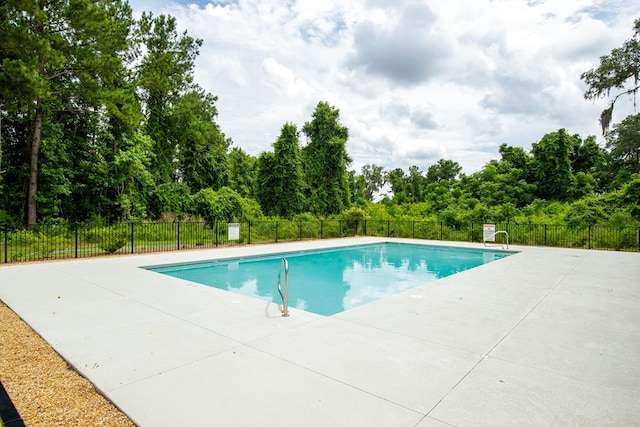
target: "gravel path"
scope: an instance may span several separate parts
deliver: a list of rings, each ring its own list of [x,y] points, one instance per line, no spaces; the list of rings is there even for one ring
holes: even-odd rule
[[[94,388],[92,384],[73,369],[36,333],[0,300],[0,381],[4,386],[27,427],[45,426],[135,426],[129,419]]]

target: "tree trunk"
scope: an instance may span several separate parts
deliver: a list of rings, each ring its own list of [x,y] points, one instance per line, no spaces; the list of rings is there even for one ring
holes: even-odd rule
[[[39,154],[41,143],[41,139],[43,120],[43,111],[40,101],[37,101],[34,125],[30,154],[30,174],[27,198],[27,225],[29,229],[32,229],[35,225],[37,221],[37,206],[36,197],[39,169]]]

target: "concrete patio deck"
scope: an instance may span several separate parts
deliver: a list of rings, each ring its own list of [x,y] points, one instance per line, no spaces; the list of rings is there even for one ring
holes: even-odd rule
[[[80,372],[140,426],[337,426],[590,425],[640,425],[640,254],[532,247],[512,247],[518,254],[327,318],[291,308],[291,317],[281,318],[277,305],[139,269],[143,266],[385,241],[377,238],[353,238],[73,261],[0,267],[0,297]],[[483,248],[481,244],[405,240],[415,243]]]

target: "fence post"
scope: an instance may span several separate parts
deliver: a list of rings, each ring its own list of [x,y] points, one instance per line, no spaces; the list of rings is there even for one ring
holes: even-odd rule
[[[297,240],[302,240],[302,223],[300,220],[298,224],[299,232],[299,239]]]
[[[181,224],[179,220],[177,223],[177,250],[180,250],[181,245],[180,244],[180,240]]]
[[[475,242],[474,241],[474,237],[473,235],[474,229],[474,223],[472,220],[471,225],[471,243]]]
[[[441,220],[440,225],[440,239],[442,242],[443,238],[443,223]]]
[[[218,222],[216,218],[215,223],[214,231],[215,233],[215,247],[219,246],[218,245]]]
[[[279,242],[278,241],[278,233],[279,223],[280,222],[276,221],[275,228],[275,243]]]
[[[588,228],[588,249],[591,249],[591,225],[589,225]]]
[[[4,234],[4,262],[7,263],[8,261],[8,226],[6,222],[3,226]],[[639,229],[639,236],[640,234],[640,227]]]
[[[547,244],[547,224],[544,224],[544,246],[548,245]]]
[[[323,236],[323,227],[324,221],[322,220],[320,220],[320,239],[321,239],[325,238]],[[639,229],[639,234],[640,232],[640,227]]]
[[[251,244],[251,221],[248,221],[248,243],[246,244]]]
[[[415,239],[415,221],[412,221],[412,239]]]
[[[76,221],[74,225],[75,244],[75,258],[78,258],[78,224]]]
[[[640,251],[640,225],[638,228],[638,234],[637,232],[638,238],[638,251]],[[5,246],[5,251],[6,249],[6,244]],[[5,253],[5,257],[6,259],[6,255]],[[6,235],[5,236],[6,238]]]
[[[339,223],[339,235],[338,237],[342,238],[342,221],[340,218]]]
[[[134,252],[134,223],[132,222],[130,223],[131,233],[131,254],[135,253]]]
[[[387,238],[391,237],[390,236],[390,220],[387,220]]]

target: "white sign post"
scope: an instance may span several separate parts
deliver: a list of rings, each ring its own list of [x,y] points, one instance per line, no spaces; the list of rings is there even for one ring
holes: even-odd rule
[[[496,227],[495,224],[484,224],[483,229],[483,241],[486,242],[495,242]]]
[[[240,238],[240,224],[238,223],[229,223],[228,226],[228,240],[239,240]]]

